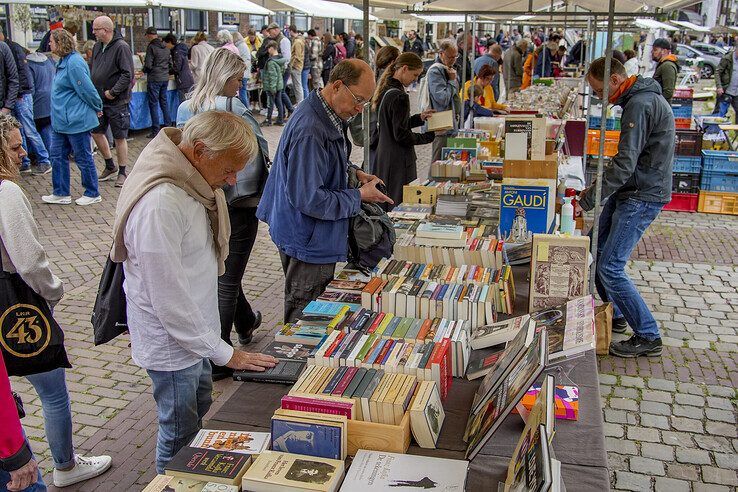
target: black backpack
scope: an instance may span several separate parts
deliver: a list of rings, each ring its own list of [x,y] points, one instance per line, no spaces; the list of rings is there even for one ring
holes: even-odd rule
[[[396,235],[392,221],[379,204],[362,202],[360,212],[349,220],[349,264],[353,267],[365,271],[373,269],[382,258],[390,258],[393,253],[393,249],[396,239]],[[353,188],[360,187],[355,168],[349,166],[349,186]]]

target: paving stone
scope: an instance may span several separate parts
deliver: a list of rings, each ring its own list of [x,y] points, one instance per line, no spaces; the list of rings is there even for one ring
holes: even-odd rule
[[[704,391],[702,386],[692,383],[679,383],[679,393],[687,393],[695,395],[703,395]]]
[[[655,492],[690,492],[691,490],[690,482],[664,477],[656,477],[655,482]]]
[[[629,456],[622,455],[615,453],[609,452],[607,453],[608,459],[608,468],[612,471],[618,470],[627,471],[629,470],[629,464],[628,466]]]
[[[616,438],[624,437],[624,428],[620,425],[609,423],[604,423],[604,435]]]
[[[672,416],[671,421],[672,425],[676,430],[697,433],[704,433],[703,425],[701,421],[699,420],[682,417]]]
[[[735,423],[735,413],[731,410],[725,410],[710,408],[705,408],[705,416],[710,420],[731,423]]]
[[[657,378],[648,378],[648,387],[655,390],[659,390],[672,392],[676,391],[676,382]]]
[[[615,409],[605,408],[604,413],[604,417],[606,422],[626,424],[636,425],[636,420],[635,416],[630,412]]]
[[[628,439],[635,441],[648,442],[659,442],[661,441],[658,430],[650,428],[641,427],[633,426],[627,426],[627,435]]]
[[[701,449],[725,453],[731,453],[734,451],[729,440],[725,437],[706,435],[694,435],[694,440]]]
[[[730,492],[731,489],[727,486],[711,484],[704,484],[695,482],[693,485],[693,492]]]
[[[641,455],[648,458],[652,458],[664,461],[673,461],[675,456],[673,447],[662,444],[652,443],[641,443]]]
[[[646,427],[650,427],[668,430],[670,429],[669,419],[665,416],[654,415],[650,414],[641,414],[640,419],[640,425]]]
[[[660,402],[665,403],[672,403],[672,394],[664,391],[658,391],[642,390],[642,398],[643,400]]]
[[[727,398],[713,397],[711,396],[706,398],[707,404],[709,407],[714,408],[726,410],[734,410],[734,407],[731,401]]]
[[[736,471],[723,469],[709,466],[702,466],[702,477],[705,482],[733,486],[738,485],[738,476],[736,475]]]
[[[620,398],[614,397],[610,399],[609,403],[612,408],[633,411],[638,411],[638,404],[634,399]]]
[[[736,398],[736,389],[729,387],[712,385],[708,385],[707,388],[709,394],[713,396],[723,397],[728,398]]]
[[[663,415],[668,416],[672,414],[671,407],[670,405],[664,403],[649,401],[641,401],[640,406],[640,410],[642,413],[646,413],[658,415]]]
[[[643,378],[638,377],[624,376],[620,376],[620,384],[624,386],[639,388],[645,388],[645,383]]]
[[[734,454],[729,454],[715,453],[714,457],[716,465],[720,468],[738,470],[738,455]]]
[[[614,387],[612,393],[613,397],[633,399],[633,400],[637,400],[640,396],[638,389],[634,388],[618,387]]]
[[[632,441],[625,439],[620,439],[609,437],[605,438],[607,452],[610,451],[619,454],[634,455],[638,455],[638,449],[636,443]]]
[[[617,377],[616,375],[608,374],[599,374],[599,380],[600,384],[613,385],[617,384]]]
[[[711,462],[709,453],[706,451],[696,449],[682,448],[676,448],[676,460],[681,463],[695,464],[699,465],[706,464],[710,464]]]
[[[675,396],[675,402],[684,405],[688,405],[702,407],[705,403],[704,397],[692,394],[678,393]]]
[[[707,421],[705,425],[706,431],[710,434],[723,436],[725,437],[734,438],[738,436],[738,431],[735,425],[722,422],[711,422]]]
[[[699,467],[694,465],[689,465],[673,463],[667,463],[667,476],[673,478],[686,480],[695,481],[699,480]]]
[[[634,491],[639,491],[650,490],[651,486],[651,480],[650,476],[620,471],[616,471],[615,474],[616,479],[615,482],[617,488],[621,490]]]
[[[678,405],[673,405],[672,409],[673,415],[681,417],[687,417],[693,419],[703,419],[703,412],[702,408],[698,407]]]

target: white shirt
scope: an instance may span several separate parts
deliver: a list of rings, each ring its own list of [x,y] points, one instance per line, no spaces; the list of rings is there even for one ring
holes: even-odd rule
[[[637,57],[629,59],[625,62],[624,67],[626,71],[628,77],[635,75],[638,75],[639,71],[639,65]]]
[[[288,60],[291,58],[291,40],[287,36],[283,36],[279,43],[281,56]]]
[[[154,187],[140,199],[131,212],[125,226],[124,241],[129,257],[124,263],[128,324],[130,334],[133,362],[147,370],[174,371],[189,367],[208,357],[219,365],[224,365],[232,358],[233,348],[220,338],[220,326],[217,291],[217,259],[209,219],[205,208],[182,189],[166,182]]]

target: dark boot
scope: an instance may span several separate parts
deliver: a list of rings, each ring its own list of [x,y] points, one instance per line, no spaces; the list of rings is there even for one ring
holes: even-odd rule
[[[623,318],[614,318],[612,321],[612,333],[621,334],[625,333],[628,326],[627,321]]]
[[[262,321],[262,315],[260,311],[254,311],[254,321],[252,326],[246,329],[242,329],[238,326],[236,326],[236,331],[238,336],[239,344],[244,345],[250,344],[252,340],[253,332],[261,325]]]

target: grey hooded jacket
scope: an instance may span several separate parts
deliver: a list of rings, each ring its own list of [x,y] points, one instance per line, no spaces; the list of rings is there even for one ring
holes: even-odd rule
[[[619,97],[615,104],[622,107],[621,131],[617,154],[612,158],[612,164],[604,170],[602,182],[602,199],[610,198],[621,199],[633,198],[647,202],[668,203],[671,199],[673,157],[675,145],[675,127],[673,114],[670,106],[662,96],[660,85],[655,80],[638,76],[632,87]],[[580,204],[585,211],[594,208],[595,193],[593,184],[582,193]]]

